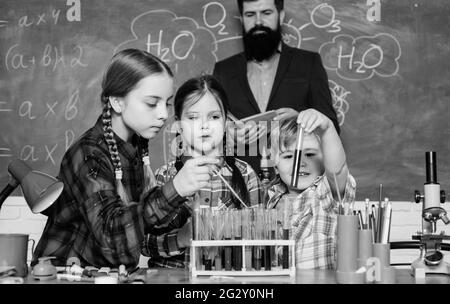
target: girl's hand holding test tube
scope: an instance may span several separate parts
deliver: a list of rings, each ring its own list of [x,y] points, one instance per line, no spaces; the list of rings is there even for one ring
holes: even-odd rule
[[[173,179],[173,183],[176,190],[180,196],[188,196],[192,195],[197,191],[203,187],[207,186],[209,181],[211,177],[211,169],[209,165],[215,165],[219,163],[219,160],[212,157],[200,156],[187,160],[183,167],[177,174]]]

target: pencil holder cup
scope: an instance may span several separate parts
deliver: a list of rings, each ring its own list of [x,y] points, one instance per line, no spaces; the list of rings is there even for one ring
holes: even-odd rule
[[[373,250],[373,256],[379,259],[381,268],[382,267],[389,267],[390,265],[390,243],[374,243],[372,244]]]
[[[384,284],[391,284],[395,283],[395,268],[390,266],[390,243],[372,243],[373,253],[373,257],[377,258],[380,266],[376,265],[376,271],[380,271],[375,276],[374,282]]]
[[[358,245],[359,241],[358,236],[358,216],[354,215],[338,215],[337,222],[337,265],[336,278],[338,283],[343,284],[365,283],[365,273],[357,273],[358,265]]]
[[[358,267],[365,267],[367,264],[367,259],[373,256],[373,247],[372,230],[367,229],[363,229],[358,231]]]

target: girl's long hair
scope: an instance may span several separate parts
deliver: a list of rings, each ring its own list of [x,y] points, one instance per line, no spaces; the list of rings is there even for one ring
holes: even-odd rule
[[[110,97],[124,97],[135,88],[139,81],[148,76],[158,74],[166,73],[173,77],[171,70],[165,63],[155,56],[145,51],[136,49],[125,49],[115,54],[112,58],[103,77],[102,86],[101,101],[103,105],[102,118],[104,135],[115,170],[116,184],[117,191],[123,202],[127,204],[130,200],[123,186],[122,181],[122,165],[113,132],[112,126]],[[144,172],[149,172],[145,165],[151,166],[148,164],[148,140],[139,137],[138,141],[140,150],[143,158],[147,157],[144,161]],[[150,179],[146,178],[146,183],[150,183]],[[144,188],[149,189],[148,184]]]
[[[174,102],[174,111],[176,120],[180,120],[184,109],[187,109],[197,102],[207,93],[212,94],[217,102],[220,108],[225,121],[226,121],[228,110],[228,99],[225,90],[217,79],[211,75],[204,75],[187,80],[184,84],[180,86],[175,95]],[[226,137],[224,133],[223,147],[224,157],[225,161],[232,170],[232,176],[231,185],[233,189],[237,189],[238,194],[245,203],[249,205],[249,194],[246,183],[239,168],[236,166],[235,157],[227,154],[226,151]],[[178,172],[182,168],[183,164],[180,157],[176,157],[175,166]],[[232,196],[233,205],[239,208],[243,207],[239,201],[239,200]]]

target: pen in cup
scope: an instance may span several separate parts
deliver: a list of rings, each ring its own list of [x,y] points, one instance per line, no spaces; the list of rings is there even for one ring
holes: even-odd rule
[[[383,223],[381,231],[380,242],[385,244],[389,243],[390,230],[392,213],[392,208],[391,204],[388,200],[388,198],[385,198],[385,206],[383,214]]]
[[[365,215],[367,228],[371,229],[370,228],[369,217],[369,204],[370,202],[368,198],[366,198],[365,201]]]

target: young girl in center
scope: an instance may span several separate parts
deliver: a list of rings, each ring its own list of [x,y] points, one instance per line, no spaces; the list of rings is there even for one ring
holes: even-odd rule
[[[254,205],[260,203],[262,196],[262,188],[257,175],[248,163],[226,154],[225,129],[227,118],[227,99],[225,91],[217,80],[212,75],[204,75],[186,81],[178,90],[175,96],[174,103],[175,120],[181,140],[182,151],[175,160],[163,166],[156,171],[156,177],[158,184],[162,185],[173,178],[189,159],[205,156],[219,159],[219,165],[210,166],[210,180],[207,186],[202,188],[193,195],[189,197],[187,201],[171,215],[166,223],[150,230],[147,236],[148,240],[145,252],[150,258],[148,263],[150,267],[177,267],[187,268],[189,264],[189,256],[187,248],[190,244],[192,226],[188,220],[191,216],[194,205],[222,208],[243,208],[242,203],[231,192],[221,178],[214,173],[212,169],[216,169],[232,187],[247,206]]]

